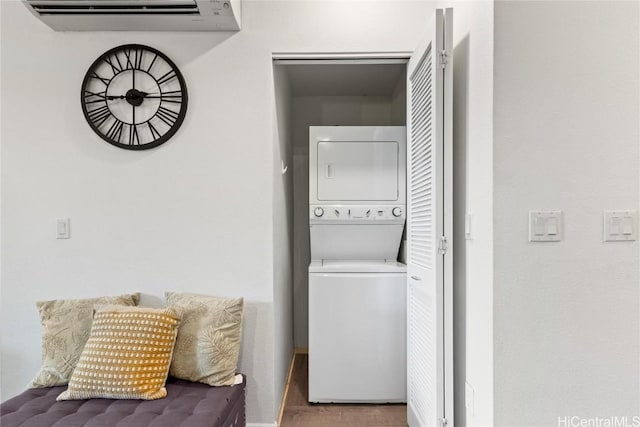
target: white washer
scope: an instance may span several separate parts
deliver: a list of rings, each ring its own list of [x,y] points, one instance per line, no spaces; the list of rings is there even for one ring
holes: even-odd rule
[[[361,403],[406,402],[406,265],[394,262],[339,261],[313,261],[309,268],[309,402]]]

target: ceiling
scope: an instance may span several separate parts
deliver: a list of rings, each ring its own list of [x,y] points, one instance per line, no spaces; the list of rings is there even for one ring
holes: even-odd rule
[[[316,64],[312,63],[298,64],[285,64],[293,96],[316,96],[320,95],[327,96],[389,96],[393,94],[399,82],[405,78],[406,63],[375,64],[331,63]]]

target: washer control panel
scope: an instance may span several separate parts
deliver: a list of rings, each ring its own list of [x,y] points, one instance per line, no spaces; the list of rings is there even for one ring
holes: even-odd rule
[[[333,221],[378,221],[382,220],[389,221],[405,219],[405,206],[393,205],[325,205],[321,206],[315,205],[310,205],[310,219],[318,222]]]

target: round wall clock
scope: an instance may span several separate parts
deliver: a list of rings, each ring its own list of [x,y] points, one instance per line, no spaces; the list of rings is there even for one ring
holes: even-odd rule
[[[128,44],[113,48],[102,55],[93,63],[87,72],[82,83],[81,102],[84,115],[91,128],[103,139],[109,143],[121,148],[133,150],[141,150],[155,147],[165,142],[174,135],[183,122],[186,112],[188,99],[185,81],[178,68],[166,55],[151,47],[135,44]]]

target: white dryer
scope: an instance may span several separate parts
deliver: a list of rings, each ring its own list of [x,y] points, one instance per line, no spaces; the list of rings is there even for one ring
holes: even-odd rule
[[[405,221],[405,179],[406,127],[310,127],[310,198],[309,211],[311,255],[312,260],[309,270],[309,402],[406,402],[406,270],[404,265],[396,262]]]

